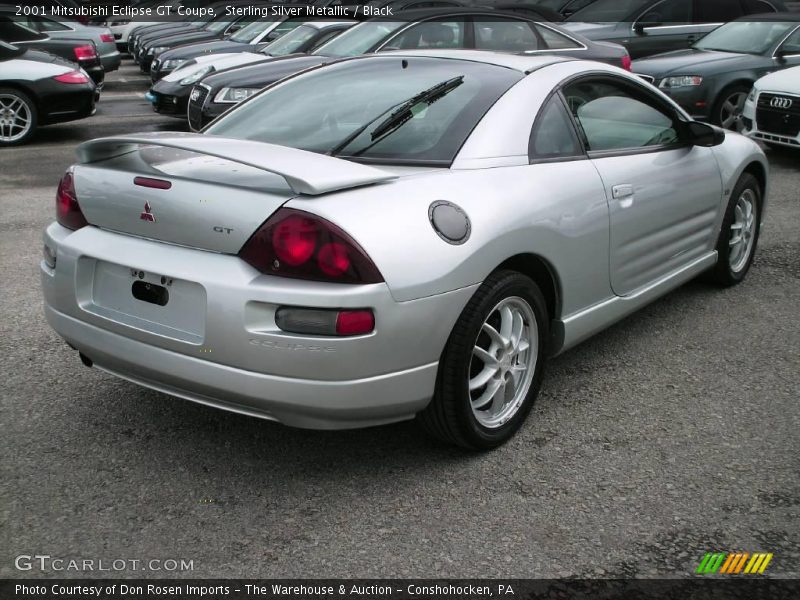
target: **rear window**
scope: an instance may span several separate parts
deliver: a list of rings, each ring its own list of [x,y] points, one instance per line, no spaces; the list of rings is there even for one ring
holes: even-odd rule
[[[476,124],[499,98],[523,77],[522,73],[502,67],[469,61],[397,56],[377,57],[347,61],[303,74],[254,97],[233,110],[207,130],[207,134],[272,143],[315,152],[374,162],[402,163],[406,162],[449,165]]]

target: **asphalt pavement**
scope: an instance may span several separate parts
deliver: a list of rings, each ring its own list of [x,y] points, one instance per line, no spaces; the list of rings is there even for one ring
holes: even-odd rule
[[[774,552],[768,575],[800,578],[800,153],[769,151],[773,190],[757,259],[745,284],[724,291],[699,282],[687,285],[550,363],[540,399],[520,433],[508,445],[488,454],[466,453],[429,440],[411,423],[351,432],[302,431],[201,406],[144,389],[83,366],[76,355],[47,325],[42,314],[38,269],[42,229],[53,219],[55,187],[80,141],[104,135],[183,128],[182,122],[153,114],[143,97],[147,82],[128,65],[110,77],[94,118],[44,129],[31,145],[0,151],[0,551],[0,577],[80,576],[309,577],[681,577],[692,573],[707,551]],[[141,570],[143,562],[113,573],[16,569],[15,557],[38,554],[67,559],[192,560],[193,571]]]

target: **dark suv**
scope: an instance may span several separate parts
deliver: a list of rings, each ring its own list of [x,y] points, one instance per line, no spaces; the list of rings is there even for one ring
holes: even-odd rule
[[[782,11],[787,10],[782,0],[594,0],[591,4],[571,15],[562,26],[596,41],[607,41],[619,43],[625,46],[633,58],[686,48],[720,25],[747,15]]]

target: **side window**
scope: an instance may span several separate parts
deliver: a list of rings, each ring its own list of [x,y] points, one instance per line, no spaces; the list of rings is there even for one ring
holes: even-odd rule
[[[743,15],[742,9],[739,2],[728,0],[695,0],[694,17],[694,21],[698,23],[723,23],[737,19]]]
[[[570,38],[550,28],[537,23],[534,26],[544,42],[547,49],[553,50],[557,50],[577,48],[581,48],[582,46]]]
[[[572,122],[560,96],[555,94],[542,109],[533,127],[529,143],[529,158],[533,160],[580,157],[583,153]]]
[[[309,50],[309,52],[319,47],[343,31],[344,30],[336,29],[335,30],[323,33],[316,41],[313,45]]]
[[[464,48],[465,21],[449,19],[437,21],[427,21],[416,25],[402,32],[387,43],[381,50],[400,49],[451,48]]]
[[[800,27],[795,32],[789,36],[780,47],[780,51],[786,54],[800,54]]]
[[[639,93],[624,83],[617,83],[605,79],[601,80],[584,80],[569,85],[563,90],[568,105],[584,133],[590,151],[607,151],[642,148],[674,144],[680,141],[677,125],[673,119],[660,109],[655,101],[650,99],[644,92]]]
[[[39,31],[47,32],[48,31],[68,31],[72,29],[60,23],[57,21],[45,18],[40,18],[37,23]]]
[[[778,12],[778,8],[772,3],[766,0],[742,0],[744,7],[744,14],[748,15],[753,14],[774,12]]]
[[[475,35],[475,47],[480,50],[510,51],[515,52],[534,51],[540,49],[540,44],[537,36],[527,22],[519,20],[501,17],[497,17],[489,21],[474,21]]]
[[[691,16],[692,4],[691,0],[663,0],[642,15],[637,21],[645,27],[649,27],[679,23],[691,23]]]

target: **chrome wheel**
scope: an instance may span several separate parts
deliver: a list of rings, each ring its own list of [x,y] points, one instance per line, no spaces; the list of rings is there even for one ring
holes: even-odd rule
[[[731,94],[724,100],[721,106],[719,117],[721,126],[729,130],[740,132],[744,130],[744,125],[742,116],[747,96],[747,92],[740,91]]]
[[[0,141],[7,143],[18,141],[28,134],[33,124],[33,118],[31,107],[19,97],[12,94],[4,93],[0,95]]]
[[[758,208],[755,193],[750,189],[745,189],[739,198],[735,207],[729,242],[730,249],[729,254],[729,263],[732,271],[737,273],[746,267],[752,253],[756,236],[757,216],[756,212]]]
[[[468,386],[472,412],[478,422],[483,426],[490,429],[501,427],[515,415],[524,401],[531,387],[537,363],[539,343],[537,322],[532,308],[527,301],[519,297],[510,297],[501,301],[489,314],[475,342],[470,363]]]

